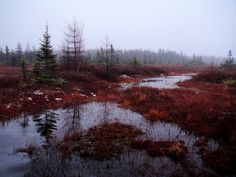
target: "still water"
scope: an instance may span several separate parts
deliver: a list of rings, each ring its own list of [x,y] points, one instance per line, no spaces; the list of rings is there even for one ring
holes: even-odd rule
[[[0,176],[22,176],[30,170],[31,162],[27,155],[20,153],[14,153],[15,149],[31,143],[40,145],[41,144],[50,143],[50,137],[57,137],[59,140],[67,130],[74,128],[79,129],[82,133],[86,133],[92,127],[107,123],[119,122],[123,124],[130,125],[142,130],[145,133],[139,138],[157,141],[162,141],[179,140],[183,141],[188,150],[188,154],[186,159],[190,164],[191,162],[194,169],[200,169],[204,168],[204,163],[195,142],[199,139],[190,132],[181,129],[178,125],[172,123],[156,122],[152,123],[145,119],[139,114],[126,109],[120,108],[116,103],[104,102],[93,102],[67,109],[49,110],[37,115],[22,118],[2,125],[0,129],[0,148]],[[146,163],[148,163],[150,169],[154,169],[167,176],[169,175],[168,171],[171,172],[177,169],[183,171],[182,166],[167,157],[159,157],[155,158],[149,157],[144,151],[132,151],[132,152],[121,154],[117,159],[107,160],[100,162],[93,160],[80,158],[79,156],[75,156],[67,163],[69,163],[68,167],[73,167],[79,171],[82,176],[90,175],[92,176],[101,175],[109,176],[109,173],[105,175],[103,171],[109,172],[105,167],[110,167],[110,174],[114,172],[113,176],[119,176],[122,172],[126,171],[126,173],[135,174],[137,169]],[[208,146],[209,149],[215,149],[219,147],[217,143],[209,139]],[[42,148],[42,156],[39,158],[47,158],[43,160],[49,161],[53,159],[52,156],[48,157],[48,151],[46,154]],[[78,172],[68,168],[67,174],[73,174]],[[56,149],[50,151],[55,156],[57,155]],[[58,160],[54,161],[50,163],[56,165]],[[162,166],[166,166],[164,170],[160,170]],[[133,164],[133,166],[127,165],[129,163]],[[58,159],[59,157],[54,158]]]

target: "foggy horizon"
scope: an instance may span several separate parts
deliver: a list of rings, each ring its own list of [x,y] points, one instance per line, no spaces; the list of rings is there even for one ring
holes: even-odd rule
[[[2,5],[0,8],[0,16],[1,22],[0,45],[3,49],[7,44],[11,49],[15,49],[19,41],[24,49],[28,43],[37,48],[45,30],[46,23],[48,23],[52,44],[55,50],[60,50],[64,37],[63,31],[65,31],[68,23],[73,23],[74,19],[84,26],[84,33],[85,49],[95,49],[103,47],[106,33],[108,33],[110,42],[112,43],[115,49],[124,49],[122,50],[137,49],[149,50],[157,52],[160,49],[167,49],[179,52],[183,51],[183,53],[190,56],[194,54],[205,56],[218,56],[225,57],[230,48],[235,56],[236,50],[236,25],[234,21],[236,16],[236,2],[233,0],[219,1],[221,0],[201,0],[197,1],[191,0],[190,1],[184,0],[177,1],[173,0],[157,0],[137,1],[131,0],[127,2],[123,0],[119,1],[114,1],[102,0],[98,2],[89,1],[63,0],[59,2],[55,0],[44,0],[40,1],[20,0],[16,2],[12,0],[2,0]]]

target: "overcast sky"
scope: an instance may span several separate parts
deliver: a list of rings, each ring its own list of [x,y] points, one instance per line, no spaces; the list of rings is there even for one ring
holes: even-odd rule
[[[52,37],[52,43],[55,49],[59,49],[63,40],[63,31],[68,23],[73,22],[74,18],[84,25],[84,37],[86,49],[95,48],[99,48],[103,45],[105,36],[107,31],[110,40],[113,44],[115,48],[126,49],[149,49],[157,51],[160,48],[181,51],[189,55],[195,54],[206,55],[225,56],[230,48],[236,56],[236,0],[0,0],[0,46],[8,45],[11,49],[16,47],[17,42],[21,42],[24,48],[28,42],[38,48],[39,38],[40,40],[45,29],[45,24],[48,23],[49,27],[49,32]]]

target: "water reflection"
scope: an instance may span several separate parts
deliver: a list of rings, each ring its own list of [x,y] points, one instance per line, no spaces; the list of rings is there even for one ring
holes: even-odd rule
[[[163,141],[183,141],[188,149],[188,153],[187,158],[196,168],[200,168],[204,165],[200,154],[199,153],[199,149],[196,145],[198,138],[191,133],[181,128],[177,125],[173,123],[155,122],[154,123],[144,119],[142,115],[131,111],[127,109],[120,108],[116,103],[103,103],[94,102],[83,105],[81,105],[79,114],[80,112],[79,126],[82,132],[86,133],[90,128],[106,123],[120,122],[120,123],[133,126],[143,131],[145,133],[140,138],[144,140]],[[212,140],[209,146],[209,149],[218,147],[218,143]],[[73,109],[67,111],[69,114],[73,115]]]
[[[29,116],[23,113],[23,116],[21,117],[23,117],[20,123],[20,124],[22,127],[26,127],[29,126],[29,120],[30,122],[29,117]]]
[[[199,149],[196,145],[198,138],[191,133],[182,129],[178,125],[171,123],[157,122],[153,123],[143,118],[142,115],[131,111],[127,109],[120,108],[116,103],[104,102],[93,102],[67,109],[49,110],[37,115],[28,117],[24,116],[18,121],[14,121],[9,123],[0,129],[1,146],[0,153],[0,171],[2,171],[4,176],[9,176],[12,172],[13,166],[20,166],[19,159],[17,162],[16,157],[10,157],[6,155],[13,152],[14,148],[24,146],[31,138],[38,144],[42,143],[40,136],[44,137],[47,143],[52,143],[51,138],[55,136],[60,137],[69,130],[80,131],[83,135],[92,127],[108,123],[119,122],[123,124],[130,125],[142,130],[144,134],[138,138],[145,140],[162,141],[183,141],[185,145],[188,149],[188,153],[185,162],[190,167],[195,170],[201,170],[205,168],[203,160],[199,153]],[[46,175],[42,169],[49,168],[51,173],[55,176],[75,176],[73,175],[87,176],[168,176],[177,171],[184,175],[185,177],[186,173],[184,164],[174,162],[169,157],[159,157],[153,158],[147,155],[145,151],[141,151],[133,150],[129,152],[125,152],[116,158],[102,161],[98,161],[84,158],[80,158],[80,156],[76,155],[69,159],[62,159],[62,155],[58,149],[52,145],[52,146],[45,148],[42,147],[37,154],[38,156],[32,161],[33,165],[29,176],[44,176]],[[218,143],[210,139],[207,148],[212,149],[218,148]],[[26,167],[23,171],[28,169]],[[18,176],[16,174],[12,176]]]
[[[192,73],[188,73],[190,74],[184,74],[176,76],[163,76],[159,77],[151,78],[144,79],[139,82],[135,83],[121,83],[120,85],[122,90],[124,90],[133,87],[151,87],[161,89],[170,89],[179,88],[177,84],[179,82],[183,82],[183,81],[191,79],[194,74]]]
[[[63,137],[63,133],[65,130],[76,131],[81,132],[80,117],[81,106],[80,108],[80,106],[76,106],[72,108],[67,110],[64,118],[64,124],[62,128],[63,130],[62,135]]]
[[[33,117],[33,121],[34,121],[37,128],[37,132],[41,134],[39,135],[45,137],[46,142],[48,142],[49,138],[50,138],[53,131],[57,130],[57,126],[58,114],[52,111],[45,111],[45,112],[39,115],[34,115]]]

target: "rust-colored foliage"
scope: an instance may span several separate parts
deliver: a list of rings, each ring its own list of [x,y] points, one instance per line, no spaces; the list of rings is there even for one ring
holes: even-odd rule
[[[24,153],[28,154],[29,156],[33,155],[33,154],[37,148],[36,145],[32,144],[30,144],[26,145],[26,146],[21,148],[17,148],[15,151],[17,152]]]
[[[236,79],[236,71],[234,70],[222,70],[216,69],[218,70],[208,70],[199,74],[195,76],[194,75],[193,81],[197,81],[213,83],[223,83],[221,82],[225,80],[226,79],[230,79],[228,78],[235,79]]]
[[[136,149],[142,150],[146,150],[150,156],[154,157],[159,156],[167,156],[173,159],[174,160],[180,160],[185,158],[187,153],[187,149],[184,144],[183,142],[162,141],[158,142],[146,140],[147,141],[142,141],[134,140],[132,143],[132,147]]]
[[[103,125],[89,129],[85,136],[81,136],[76,132],[69,132],[71,133],[65,135],[64,139],[64,143],[62,145],[63,149],[65,149],[65,145],[68,147],[66,148],[71,150],[71,152],[75,151],[79,151],[82,157],[83,156],[87,156],[91,158],[102,159],[106,158],[110,158],[120,153],[131,144],[131,141],[136,137],[142,133],[141,131],[131,126],[118,123],[113,123],[109,124],[105,123]]]
[[[169,97],[163,94],[160,94],[160,92],[158,89],[146,87],[135,87],[124,91],[124,92],[122,96],[121,103],[122,106],[126,108],[130,108],[145,115],[146,118],[152,121],[163,120],[164,120],[169,116],[168,113],[165,108],[171,103]]]

